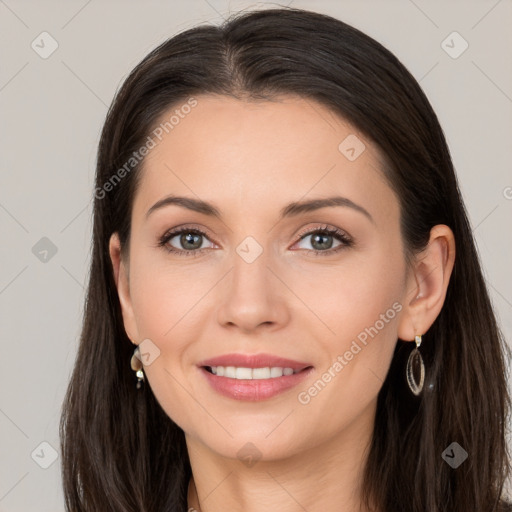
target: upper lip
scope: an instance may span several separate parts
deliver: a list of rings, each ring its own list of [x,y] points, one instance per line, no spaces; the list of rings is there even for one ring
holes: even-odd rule
[[[229,366],[249,368],[278,367],[287,368],[291,368],[295,371],[299,371],[311,366],[310,364],[268,354],[264,353],[258,354],[248,354],[235,353],[231,354],[227,354],[205,360],[198,364],[198,366],[220,366],[225,367]]]

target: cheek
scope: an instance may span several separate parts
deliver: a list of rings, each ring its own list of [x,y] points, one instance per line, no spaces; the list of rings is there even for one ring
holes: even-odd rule
[[[203,280],[186,270],[177,271],[175,267],[150,264],[145,264],[139,259],[140,266],[134,267],[131,285],[132,304],[141,341],[149,338],[158,348],[157,355],[150,364],[144,367],[146,378],[155,397],[165,412],[176,424],[189,429],[198,413],[191,402],[190,391],[191,387],[190,372],[194,362],[188,354],[190,347],[194,345],[194,340],[200,339],[204,324],[200,319],[201,300],[211,287],[210,280]]]
[[[346,344],[377,322],[378,331],[391,331],[396,325],[396,308],[392,307],[394,303],[401,299],[405,280],[405,264],[398,248],[393,248],[390,244],[376,243],[359,251],[347,252],[336,264],[320,265],[315,268],[286,270],[289,280],[293,283],[293,290],[303,301],[311,312],[307,317],[311,325],[317,332],[317,338],[334,349],[343,349]],[[381,315],[385,315],[385,325],[380,321]]]
[[[165,343],[172,338],[175,331],[182,330],[197,313],[197,306],[213,284],[211,272],[207,274],[200,266],[192,266],[180,264],[173,264],[160,255],[149,254],[141,256],[135,260],[132,269],[130,290],[135,317],[141,336],[152,337]]]
[[[403,306],[401,302],[405,276],[405,264],[399,251],[388,246],[351,256],[337,267],[325,268],[301,283],[296,295],[307,297],[308,305],[314,314],[309,314],[306,328],[321,349],[323,367],[320,372],[327,371],[341,356],[343,369],[331,369],[336,375],[332,388],[344,388],[337,391],[348,392],[350,401],[362,391],[375,395],[386,375],[397,340],[398,319]]]
[[[302,390],[304,393],[299,401],[307,407],[317,408],[318,412],[311,418],[320,418],[329,413],[334,425],[344,424],[363,410],[377,397],[387,374],[397,340],[398,319],[403,306],[401,302],[405,271],[405,265],[399,252],[388,247],[388,252],[382,250],[367,254],[363,263],[360,258],[357,263],[346,267],[337,274],[330,275],[329,293],[315,295],[318,316],[330,327],[331,333],[319,339],[326,356],[326,365],[319,371],[318,379],[312,388]]]

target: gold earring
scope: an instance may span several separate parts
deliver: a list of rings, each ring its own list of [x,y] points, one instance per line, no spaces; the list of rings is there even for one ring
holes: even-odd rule
[[[409,356],[407,363],[406,370],[407,382],[412,393],[416,396],[420,395],[423,388],[425,375],[425,369],[423,359],[419,350],[422,340],[422,335],[416,335],[415,338],[416,347],[412,351]]]
[[[131,369],[136,372],[137,381],[136,386],[137,390],[141,388],[142,382],[144,382],[144,373],[142,369],[143,368],[143,364],[139,356],[139,348],[138,345],[135,349],[131,359]]]

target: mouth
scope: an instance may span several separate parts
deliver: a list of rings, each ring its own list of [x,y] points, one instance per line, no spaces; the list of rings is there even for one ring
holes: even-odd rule
[[[224,366],[218,366],[203,366],[202,368],[211,374],[222,377],[239,380],[263,380],[280,378],[284,376],[288,376],[300,373],[313,367],[311,365],[300,369],[294,369],[290,367],[264,367],[254,368],[246,367]]]
[[[253,368],[245,367],[203,365],[199,367],[200,373],[211,390],[221,396],[238,401],[255,402],[267,400],[282,394],[304,382],[314,370],[314,366],[308,366],[296,369],[289,367],[257,367]]]
[[[293,388],[305,380],[314,371],[314,367],[307,362],[303,362],[270,354],[263,353],[255,354],[232,353],[222,355],[202,361],[197,365],[200,373],[212,390],[219,394],[232,399],[250,401],[259,401],[271,398]]]

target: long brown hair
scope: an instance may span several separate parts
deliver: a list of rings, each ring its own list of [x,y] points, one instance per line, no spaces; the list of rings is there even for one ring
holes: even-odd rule
[[[511,397],[507,393],[505,354],[510,355],[493,313],[472,234],[444,134],[430,104],[418,83],[394,55],[366,34],[332,17],[298,9],[270,9],[236,14],[220,27],[206,25],[187,30],[164,42],[137,65],[117,93],[103,126],[97,159],[92,256],[82,332],[76,362],[62,410],[61,427],[62,471],[66,506],[69,511],[161,512],[170,511],[186,512],[187,488],[191,470],[183,431],[164,413],[147,383],[138,391],[130,364],[133,347],[124,329],[108,246],[110,235],[118,231],[124,255],[128,254],[132,204],[144,159],[133,161],[133,156],[145,143],[162,114],[200,94],[213,93],[243,99],[272,100],[276,95],[291,94],[318,101],[349,121],[381,149],[386,161],[383,173],[400,200],[401,230],[409,259],[426,246],[432,226],[446,223],[454,232],[457,254],[443,309],[424,338],[421,348],[426,367],[425,391],[417,398],[406,390],[404,362],[413,345],[398,340],[389,372],[378,396],[376,419],[363,482],[363,493],[368,504],[375,503],[382,512],[501,511],[500,498],[511,466],[505,437]],[[467,460],[455,470],[441,458],[444,450],[456,441],[468,454]]]

